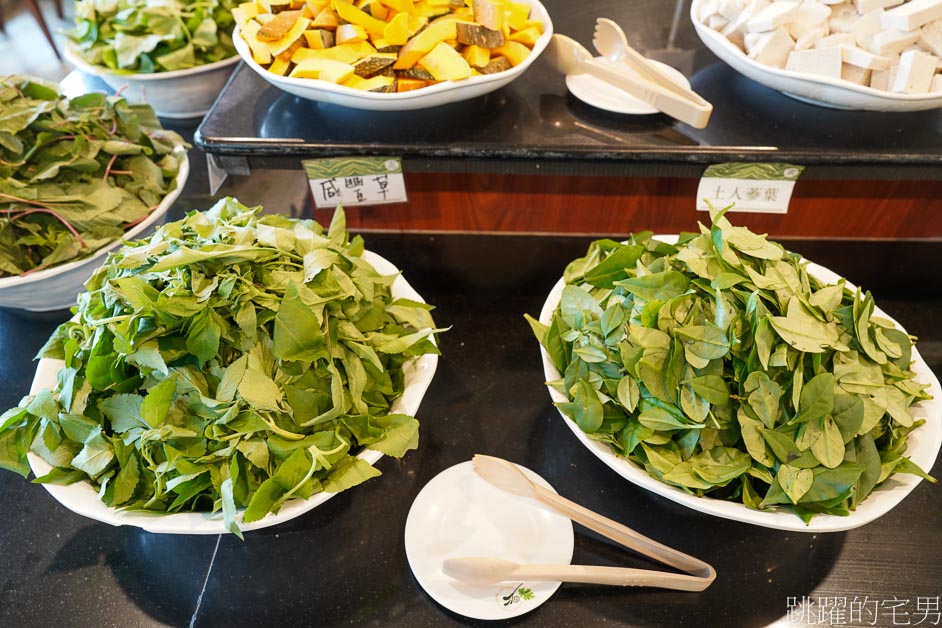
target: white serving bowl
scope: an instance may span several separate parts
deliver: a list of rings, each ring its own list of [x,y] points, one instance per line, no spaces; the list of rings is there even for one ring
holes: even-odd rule
[[[393,111],[422,109],[470,99],[492,92],[508,84],[523,74],[544,50],[550,41],[553,31],[552,21],[545,7],[537,0],[521,0],[531,6],[531,18],[542,21],[544,31],[525,60],[518,65],[506,71],[493,74],[476,76],[458,81],[446,81],[413,91],[396,93],[378,93],[363,91],[317,79],[283,77],[270,72],[255,62],[247,44],[241,36],[237,25],[232,36],[236,49],[245,63],[269,83],[287,92],[302,98],[364,110]]]
[[[709,515],[774,529],[813,533],[849,530],[866,524],[885,514],[901,502],[922,481],[918,476],[897,473],[872,492],[849,516],[817,515],[806,525],[797,515],[785,510],[758,511],[750,509],[743,504],[709,497],[698,497],[656,479],[635,463],[614,453],[609,445],[590,439],[577,424],[560,412],[563,421],[587,449],[615,472],[632,483],[686,507]],[[942,386],[914,346],[912,354],[912,369],[916,374],[916,381],[929,384],[928,392],[934,398],[912,405],[917,417],[925,417],[926,423],[909,435],[905,455],[928,473],[934,464],[942,444]],[[553,314],[559,304],[565,283],[561,278],[551,291],[541,311],[540,322],[549,326]],[[808,263],[808,272],[825,283],[835,284],[840,278],[837,274],[816,264]],[[562,378],[541,345],[541,353],[546,381],[551,382]],[[553,388],[548,389],[553,402],[568,402],[568,398]],[[872,314],[892,321],[891,317],[877,307]],[[657,239],[671,243],[676,242],[677,236],[658,236]],[[852,290],[856,288],[848,281],[845,285]],[[902,326],[893,321],[900,330]]]
[[[65,49],[67,61],[84,73],[98,77],[133,104],[150,104],[157,115],[162,118],[179,119],[201,117],[207,113],[227,81],[240,57],[236,56],[216,62],[182,70],[146,74],[116,73],[107,68],[90,64],[75,53],[74,44],[70,42]]]
[[[67,486],[50,484],[41,485],[61,504],[75,513],[115,526],[129,525],[154,533],[215,535],[228,533],[220,513],[191,512],[168,514],[124,511],[109,507],[100,500],[96,491],[88,481],[82,481]],[[416,416],[421,402],[432,380],[438,364],[438,355],[426,354],[408,361],[403,365],[404,393],[392,403],[390,412]],[[321,492],[308,499],[295,498],[284,503],[277,514],[270,513],[260,520],[246,524],[242,522],[243,510],[235,517],[240,529],[244,532],[268,527],[291,520],[309,511],[333,497],[335,493]],[[383,275],[397,275],[391,287],[392,297],[425,303],[423,299],[402,276],[398,268],[384,258],[366,250],[362,257]],[[64,364],[61,360],[43,359],[39,361],[30,392],[31,396],[42,389],[53,389],[57,381],[57,374]],[[51,471],[51,466],[36,454],[28,453],[28,463],[37,478]],[[383,456],[381,452],[364,448],[357,457],[373,465]]]
[[[136,239],[164,222],[167,212],[181,192],[189,174],[189,165],[185,149],[180,146],[179,153],[182,158],[176,181],[176,186],[145,219],[125,232],[123,237],[85,257],[77,260],[25,275],[0,278],[0,307],[42,312],[66,309],[75,305],[77,296],[83,289],[85,283],[109,252],[117,248],[123,240]]]
[[[899,94],[876,89],[840,79],[835,79],[769,67],[750,58],[740,49],[723,35],[702,23],[698,17],[705,0],[692,0],[690,15],[697,33],[707,48],[738,72],[765,86],[782,92],[801,101],[838,109],[885,111],[921,111],[942,107],[942,92],[938,91],[925,94]]]

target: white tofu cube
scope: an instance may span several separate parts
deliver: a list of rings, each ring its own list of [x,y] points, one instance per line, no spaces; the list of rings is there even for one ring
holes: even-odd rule
[[[920,31],[902,31],[894,28],[890,28],[874,35],[869,46],[869,50],[875,54],[882,56],[891,56],[901,52],[911,45],[916,42],[920,35]]]
[[[865,69],[845,63],[842,68],[841,77],[844,80],[852,82],[861,85],[869,85],[873,71],[869,69]]]
[[[933,76],[929,91],[932,92],[942,92],[942,74],[937,74]]]
[[[768,33],[750,33],[746,35],[745,40],[747,50],[750,57],[762,64],[780,69],[784,67],[790,53],[793,49],[795,42],[782,26]]]
[[[882,10],[877,10],[862,15],[855,24],[851,32],[855,39],[857,46],[865,49],[869,47],[874,36],[883,30],[880,20],[882,14]]]
[[[836,33],[820,39],[814,43],[814,48],[829,48],[850,47],[855,46],[856,42],[852,35],[849,33]]]
[[[883,9],[900,5],[905,0],[853,0],[858,13],[862,15],[879,9]]]
[[[840,48],[844,63],[863,69],[876,70],[881,70],[889,68],[892,60],[888,57],[879,56],[856,47],[845,46]]]
[[[789,22],[785,24],[786,28],[793,39],[797,39],[825,24],[832,11],[829,6],[812,1],[804,0],[792,14]]]
[[[729,20],[723,16],[719,14],[714,14],[707,18],[706,23],[708,27],[714,30],[721,31],[729,24]]]
[[[848,0],[817,0],[820,4],[829,5],[839,5],[843,4]]]
[[[921,29],[919,37],[917,41],[922,46],[937,56],[942,57],[942,19],[925,24]]]
[[[825,48],[791,52],[786,63],[786,70],[807,74],[812,74],[840,80],[843,63],[840,50],[836,48]]]
[[[942,18],[942,0],[912,0],[907,3],[886,11],[880,21],[885,28],[896,28],[904,31],[917,29],[926,23]]]
[[[829,30],[826,24],[822,24],[816,29],[809,31],[803,35],[796,38],[795,49],[800,51],[812,48],[817,41],[827,36],[829,32]]]
[[[799,6],[799,2],[791,1],[779,1],[771,4],[754,14],[747,23],[747,32],[764,32],[771,31],[788,22]]]
[[[730,21],[736,21],[746,6],[746,0],[723,0],[718,6],[718,12],[724,17]]]
[[[843,4],[832,7],[832,12],[829,21],[829,26],[832,32],[839,32],[850,33],[857,22],[860,18],[860,16],[854,7],[849,4]]]
[[[897,73],[899,65],[892,65],[889,69],[872,72],[870,87],[880,90],[889,91]]]
[[[936,68],[936,59],[930,55],[913,50],[902,53],[900,57],[899,69],[891,86],[891,91],[898,93],[928,93]]]

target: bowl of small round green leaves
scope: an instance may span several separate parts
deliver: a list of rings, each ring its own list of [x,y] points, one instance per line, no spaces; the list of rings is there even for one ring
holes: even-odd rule
[[[167,118],[190,118],[205,115],[220,92],[238,59],[231,37],[233,0],[81,0],[75,4],[75,27],[70,31],[66,54],[69,61],[83,72],[99,77],[113,89],[120,90],[131,102],[145,102],[151,105],[159,116]]]
[[[712,212],[712,226],[678,236],[655,237],[649,232],[634,234],[626,242],[594,241],[585,256],[571,262],[547,299],[539,320],[527,317],[540,344],[550,395],[566,424],[587,449],[625,479],[670,500],[709,515],[777,529],[813,532],[841,531],[866,524],[898,505],[928,474],[942,445],[942,389],[907,333],[875,305],[873,297],[831,272],[742,227],[730,225],[722,210]]]

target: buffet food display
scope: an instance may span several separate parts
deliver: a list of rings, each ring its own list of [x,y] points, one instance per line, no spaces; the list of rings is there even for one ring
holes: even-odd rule
[[[543,21],[531,19],[529,3],[509,0],[475,0],[470,6],[460,3],[402,0],[370,0],[360,8],[343,0],[313,0],[305,3],[243,3],[233,10],[241,36],[248,44],[254,61],[274,74],[294,78],[313,78],[361,90],[385,93],[408,92],[446,81],[453,81],[506,71],[521,64],[529,55],[544,31]]]
[[[623,477],[689,507],[714,515],[781,529],[833,531],[865,524],[899,503],[926,473],[912,458],[930,469],[942,442],[942,405],[931,399],[942,396],[942,389],[904,330],[882,315],[871,295],[743,227],[732,226],[722,211],[714,212],[711,227],[670,240],[641,233],[620,244],[605,239],[594,243],[584,257],[573,261],[549,297],[539,320],[527,317],[543,349],[545,371],[556,406],[586,446]],[[865,500],[895,473],[913,473],[912,481],[893,482],[876,505]],[[907,442],[912,432],[920,432],[914,448]]]
[[[856,0],[852,2],[824,0],[705,0],[699,4],[697,19],[726,37],[752,59],[765,66],[867,86],[877,90],[899,94],[922,94],[942,91],[942,2],[935,0]]]

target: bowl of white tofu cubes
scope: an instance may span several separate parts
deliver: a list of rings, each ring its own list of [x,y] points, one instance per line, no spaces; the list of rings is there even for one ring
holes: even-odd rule
[[[691,17],[700,38],[711,51],[737,71],[761,84],[806,102],[841,109],[885,111],[918,111],[942,107],[942,0],[692,0]]]

